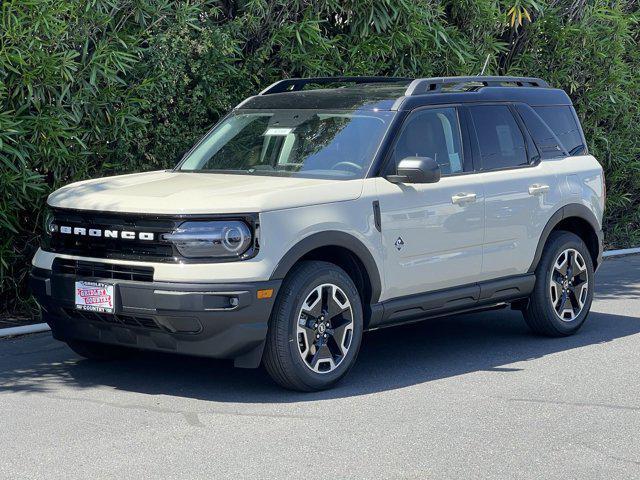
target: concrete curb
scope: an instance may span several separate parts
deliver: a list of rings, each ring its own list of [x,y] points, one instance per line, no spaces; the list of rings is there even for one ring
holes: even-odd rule
[[[614,250],[609,250],[604,252],[603,255],[604,258],[609,257],[621,256],[625,255],[636,254],[640,253],[640,247],[635,247],[637,248],[633,248]]]
[[[43,332],[50,330],[49,324],[43,323],[30,325],[13,327],[8,328],[0,329],[0,338],[5,337],[12,336],[29,334]]]

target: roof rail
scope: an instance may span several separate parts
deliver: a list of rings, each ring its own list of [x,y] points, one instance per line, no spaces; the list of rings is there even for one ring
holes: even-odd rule
[[[548,83],[540,78],[528,77],[496,76],[462,76],[460,77],[438,77],[417,79],[411,82],[406,91],[404,96],[418,95],[427,93],[440,91],[445,85],[456,85],[468,83],[480,83],[484,86],[502,86],[506,83],[511,83],[521,87],[540,87],[545,88],[549,87]]]
[[[321,77],[299,78],[284,79],[274,83],[259,93],[259,95],[263,95],[288,92],[295,91],[299,91],[303,89],[305,85],[312,84],[317,84],[324,85],[334,83],[354,83],[358,84],[369,83],[386,83],[406,81],[412,81],[412,78],[398,77],[362,76],[342,76],[338,77]]]

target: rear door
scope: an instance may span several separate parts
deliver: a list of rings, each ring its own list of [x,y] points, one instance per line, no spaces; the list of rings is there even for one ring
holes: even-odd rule
[[[553,161],[543,160],[514,105],[504,104],[488,104],[467,106],[471,119],[477,147],[477,154],[485,195],[483,262],[481,279],[485,280],[525,273],[531,265],[542,230],[560,202],[561,196],[553,166]]]
[[[383,244],[385,255],[384,266],[388,298],[403,296],[474,283],[481,272],[484,223],[484,194],[482,184],[472,170],[470,162],[468,134],[461,128],[460,111],[454,106],[425,108],[415,111],[406,119],[394,146],[386,173],[395,173],[396,164],[402,159],[411,156],[427,156],[435,159],[440,165],[442,176],[439,182],[430,184],[394,184],[382,177],[376,178],[376,187],[380,205]]]

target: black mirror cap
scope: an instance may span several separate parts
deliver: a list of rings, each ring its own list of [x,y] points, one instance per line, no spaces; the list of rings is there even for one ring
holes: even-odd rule
[[[441,176],[441,171],[437,162],[432,157],[422,157],[414,156],[402,159],[398,164],[396,175],[387,175],[386,179],[393,183],[435,183],[439,181]]]

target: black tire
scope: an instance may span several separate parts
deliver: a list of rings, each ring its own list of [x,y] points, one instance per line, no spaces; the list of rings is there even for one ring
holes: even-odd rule
[[[263,360],[265,368],[275,382],[287,389],[307,392],[327,389],[343,378],[354,364],[360,347],[363,329],[363,317],[361,300],[358,291],[350,277],[340,268],[332,263],[321,261],[304,261],[296,265],[284,280],[271,316]],[[304,335],[298,333],[298,317],[304,303],[315,289],[324,284],[330,284],[339,288],[348,299],[351,309],[352,330],[349,334],[350,340],[346,352],[336,364],[333,370],[319,373],[306,363],[301,352],[302,347],[299,341],[299,335],[303,335],[302,342],[306,341]],[[346,334],[341,338],[344,345]]]
[[[77,340],[68,340],[66,343],[75,353],[87,359],[98,361],[107,361],[123,359],[132,356],[133,351],[124,347],[93,342]]]
[[[549,236],[542,256],[535,272],[536,276],[535,288],[523,313],[526,322],[533,332],[542,335],[553,337],[567,336],[575,333],[584,323],[589,313],[593,298],[594,286],[594,268],[592,258],[583,240],[574,234],[566,231],[555,231]],[[563,320],[554,308],[553,303],[551,289],[552,274],[555,274],[555,264],[561,254],[571,248],[580,253],[586,267],[587,284],[586,288],[587,292],[581,309],[574,319]],[[575,302],[575,293],[571,300]]]

